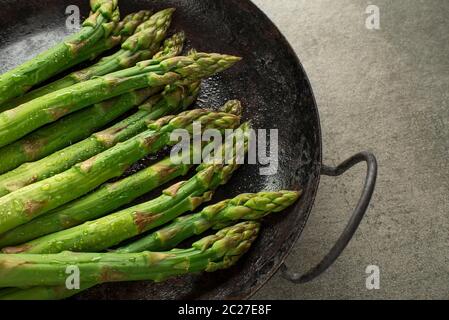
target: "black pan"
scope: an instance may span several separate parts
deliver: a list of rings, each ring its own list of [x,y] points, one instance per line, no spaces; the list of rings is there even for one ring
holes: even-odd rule
[[[229,99],[241,99],[245,107],[244,118],[251,119],[256,128],[279,129],[280,164],[278,173],[273,176],[260,176],[258,166],[245,165],[227,186],[223,187],[216,195],[217,200],[244,192],[256,192],[261,190],[294,189],[303,189],[304,193],[301,201],[287,212],[269,217],[264,223],[265,227],[259,239],[247,256],[242,259],[236,267],[222,272],[176,278],[160,284],[147,282],[101,285],[83,294],[79,298],[86,299],[215,299],[249,298],[273,276],[281,266],[285,278],[297,283],[307,282],[324,272],[338,257],[352,237],[366,211],[373,192],[377,173],[376,157],[367,152],[360,153],[336,168],[322,166],[322,147],[319,115],[310,83],[297,57],[288,43],[273,24],[257,7],[247,0],[120,0],[120,7],[123,15],[137,10],[151,8],[157,9],[172,6],[177,8],[173,29],[185,30],[189,39],[189,46],[202,51],[234,54],[245,58],[238,66],[207,81],[198,103],[200,107],[219,106]],[[314,202],[321,175],[338,176],[359,162],[367,162],[368,172],[361,198],[347,227],[331,251],[318,266],[303,276],[292,273],[283,264],[291,249],[303,231]],[[68,5],[79,5],[84,16],[88,14],[88,0],[0,0],[0,73],[32,56],[46,47],[62,39],[66,32],[65,9]]]

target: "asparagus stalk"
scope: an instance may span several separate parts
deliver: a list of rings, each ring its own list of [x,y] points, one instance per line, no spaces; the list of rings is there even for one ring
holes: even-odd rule
[[[110,99],[74,113],[55,122],[43,127],[16,141],[0,149],[0,173],[3,174],[15,169],[23,164],[39,160],[70,145],[88,137],[92,134],[137,105],[141,104],[148,98],[150,94],[157,93],[157,88],[155,89],[143,89],[125,94],[119,97]],[[14,176],[15,172],[11,172],[8,176]],[[0,181],[4,178],[5,177],[0,177]]]
[[[201,192],[196,190],[209,190],[214,176],[216,176],[214,170],[210,169],[196,175],[184,189],[179,194],[173,195],[169,194],[170,189],[165,190],[163,195],[149,202],[129,208],[79,226],[42,237],[17,247],[4,248],[3,252],[11,254],[20,253],[56,253],[69,250],[79,252],[97,252],[102,251],[117,244],[170,221],[183,213],[194,210],[203,203],[211,200],[212,192]]]
[[[0,174],[4,173],[16,168],[24,163],[38,160],[85,138],[134,107],[142,103],[151,95],[160,90],[160,88],[148,88],[134,91],[123,95],[94,105],[90,107],[72,114],[42,128],[37,130],[21,139],[0,149]],[[161,49],[152,59],[156,61],[162,61],[166,59],[177,55],[181,53],[185,38],[184,33],[178,33],[165,41]],[[17,172],[11,174],[8,176],[17,176]],[[0,195],[4,195],[2,189],[0,186]],[[34,172],[35,170],[29,169]]]
[[[37,287],[24,290],[16,289],[6,294],[4,291],[0,291],[0,299],[61,299],[72,296],[74,294],[94,286],[96,284],[87,284],[83,283],[81,290],[76,291],[66,290],[65,288],[41,287]],[[233,164],[223,171],[224,175],[217,181],[222,181],[223,184],[229,179],[229,175],[237,169],[238,165],[235,165],[239,150],[234,150],[234,159],[230,159],[230,163]],[[241,114],[241,104],[237,101],[229,101],[222,109],[230,112],[234,112],[237,114]],[[159,219],[164,219],[166,220],[159,221],[157,225],[161,224],[175,216],[180,214],[178,209],[166,211]],[[249,131],[248,123],[241,126],[246,131],[245,138],[245,142],[242,146],[237,144],[232,146],[232,149],[240,147],[246,151],[248,147]],[[15,252],[22,251],[24,247],[11,249],[9,252]],[[51,237],[44,237],[42,241],[52,241],[56,239],[47,239]],[[95,205],[95,201],[92,201],[89,205],[94,208]],[[71,212],[73,213],[65,212],[69,215],[76,215],[76,211]],[[45,250],[45,248],[37,249],[34,252],[40,252],[40,250]],[[192,203],[189,196],[186,203]],[[207,165],[201,166],[203,170],[208,167]],[[61,220],[66,220],[67,216],[63,217],[61,216]],[[119,187],[113,189],[118,191],[121,191]],[[201,202],[199,198],[196,198],[197,203]],[[176,189],[179,187],[175,186],[171,189]],[[184,207],[184,204],[180,204],[182,205],[177,207]],[[77,215],[71,218],[77,219]],[[222,150],[218,152],[226,153]],[[153,208],[149,211],[154,212]],[[74,205],[72,209],[77,208]],[[228,178],[224,178],[226,174]],[[28,232],[32,232],[31,228]],[[161,200],[162,196],[158,199]],[[179,192],[183,192],[181,189]]]
[[[147,251],[161,251],[168,250],[175,247],[185,240],[194,236],[199,235],[212,228],[219,229],[224,226],[231,224],[239,220],[258,220],[272,213],[281,212],[294,203],[299,197],[301,193],[294,191],[280,191],[278,192],[262,192],[255,194],[242,194],[232,199],[223,201],[205,208],[198,213],[177,218],[173,223],[143,238],[116,250],[117,253],[129,253]]]
[[[234,157],[226,164],[210,164],[198,166],[198,173],[188,181],[177,183],[168,189],[159,197],[151,201],[120,211],[116,213],[79,226],[43,237],[17,247],[10,247],[2,250],[7,253],[18,253],[22,252],[33,253],[55,253],[67,250],[72,251],[86,251],[90,252],[99,251],[113,246],[132,237],[157,227],[174,219],[185,212],[193,210],[204,202],[210,200],[211,194],[216,188],[228,181],[239,165],[236,160],[241,151],[246,152],[248,148],[248,140],[249,136],[245,136],[246,140],[243,144],[223,147],[220,152],[224,153],[226,147]]]
[[[38,84],[63,71],[79,63],[92,58],[120,43],[120,37],[115,36],[113,32],[119,21],[119,12],[117,0],[90,0],[92,14],[84,21],[82,29],[77,33],[59,44],[18,67],[0,76],[0,105],[11,99],[21,95],[28,91],[31,87]]]
[[[105,185],[98,190],[52,211],[12,230],[0,235],[0,248],[8,246],[17,245],[38,238],[38,237],[73,227],[87,221],[96,219],[105,215],[122,206],[131,202],[138,197],[175,178],[187,174],[191,167],[188,161],[176,162],[175,164],[169,156],[163,160],[133,175],[119,181]],[[185,108],[191,103],[197,92],[191,92],[189,98],[183,100]],[[141,120],[143,125],[146,123],[144,118]],[[162,101],[166,103],[167,98]],[[153,109],[157,110],[157,106]]]
[[[69,170],[47,179],[30,185],[0,198],[0,234],[10,230],[75,199],[91,191],[108,180],[122,175],[130,165],[146,156],[157,152],[167,145],[172,145],[177,142],[171,140],[171,134],[174,130],[181,129],[192,130],[192,122],[196,121],[202,124],[202,129],[213,128],[222,129],[233,128],[239,123],[240,117],[230,114],[219,112],[214,112],[202,109],[185,112],[176,117],[168,116],[150,124],[150,129],[87,160],[74,166]],[[104,141],[109,141],[109,136],[103,136]]]
[[[196,82],[185,87],[170,86],[166,88],[163,94],[152,97],[139,107],[139,111],[129,117],[109,128],[93,135],[89,138],[59,151],[36,162],[24,164],[18,168],[0,176],[0,196],[3,196],[36,182],[46,179],[69,169],[74,165],[110,148],[146,130],[148,121],[155,120],[163,116],[184,110],[193,103],[197,96],[199,91],[200,83]],[[121,99],[134,99],[133,104],[137,104],[145,98],[153,93],[155,89],[143,89],[134,93],[129,93],[130,97]]]
[[[133,175],[119,181],[105,185],[98,190],[52,211],[12,230],[0,235],[0,248],[17,245],[24,243],[42,236],[70,228],[79,225],[84,222],[97,219],[114,210],[133,201],[138,197],[152,190],[158,186],[188,172],[192,166],[191,155],[201,151],[193,145],[190,154],[184,155],[185,159],[179,159],[182,161],[173,160],[169,157]],[[239,102],[231,101],[224,106],[222,109],[240,116],[241,113],[241,107]],[[241,127],[249,129],[248,125],[246,124]]]
[[[84,222],[97,219],[131,202],[139,197],[172,180],[180,176],[186,175],[192,167],[192,165],[180,163],[176,165],[169,156],[153,165],[117,182],[107,184],[103,186],[98,190],[33,220],[10,231],[0,235],[0,248],[21,244],[39,237],[77,226]]]
[[[68,298],[73,296],[96,285],[88,282],[80,284],[80,289],[75,290],[71,290],[67,289],[66,285],[60,286],[40,286],[32,287],[24,289],[14,288],[6,288],[0,290],[0,301],[4,301],[33,300],[33,301],[40,300],[42,301],[47,300],[60,300]]]
[[[20,105],[45,95],[71,86],[77,83],[92,79],[93,77],[105,75],[116,71],[134,66],[139,61],[150,59],[158,50],[161,42],[165,37],[167,30],[171,23],[171,20],[174,9],[170,8],[158,12],[150,17],[150,12],[146,11],[132,15],[139,21],[144,23],[137,27],[135,23],[129,22],[125,22],[124,26],[131,24],[138,32],[122,44],[122,49],[110,56],[104,58],[94,65],[79,71],[74,72],[65,77],[47,85],[32,91],[21,97],[19,97],[6,104],[0,109],[2,111],[14,108]]]
[[[205,271],[212,272],[233,266],[243,254],[247,252],[259,233],[260,224],[256,222],[245,222],[222,230],[213,235],[204,238],[196,242],[188,249],[175,249],[168,252],[147,252],[127,254],[107,253],[78,253],[66,252],[58,254],[39,255],[33,254],[7,255],[0,255],[0,287],[53,286],[64,286],[68,275],[64,272],[68,266],[78,266],[80,273],[80,283],[97,283],[150,280],[159,282],[175,276]]]
[[[173,223],[141,239],[120,248],[115,251],[117,253],[136,253],[144,251],[151,251],[158,252],[168,250],[174,248],[183,241],[195,235],[199,235],[211,228],[218,229],[223,226],[227,225],[239,220],[259,220],[271,213],[281,212],[294,203],[299,197],[301,193],[296,191],[280,191],[278,192],[262,192],[255,194],[242,194],[232,199],[223,201],[214,205],[207,207],[200,212],[195,214],[177,218]],[[24,290],[14,289],[11,292],[3,293],[3,298],[0,294],[0,300],[5,299],[19,300],[28,299],[51,300],[67,298],[73,295],[75,292],[66,289],[65,287],[36,287]],[[94,283],[87,284],[83,283],[81,288],[75,293],[79,293],[95,285]]]
[[[0,147],[15,141],[34,130],[46,124],[53,122],[66,115],[96,103],[125,93],[129,91],[150,87],[156,87],[182,81],[196,81],[226,69],[241,59],[232,56],[217,54],[195,53],[186,57],[181,56],[168,59],[154,66],[154,61],[150,60],[138,63],[135,67],[127,69],[80,83],[33,100],[18,107],[4,112],[0,114]]]

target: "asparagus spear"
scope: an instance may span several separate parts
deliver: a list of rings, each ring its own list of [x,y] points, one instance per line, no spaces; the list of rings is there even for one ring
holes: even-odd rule
[[[207,229],[213,228],[216,229],[239,220],[258,220],[273,212],[281,212],[294,203],[299,197],[301,193],[296,191],[280,191],[278,192],[262,192],[255,194],[242,194],[232,199],[223,201],[214,205],[205,208],[199,213],[178,218],[171,224],[141,239],[120,248],[115,251],[117,253],[136,253],[144,251],[152,251],[157,252],[167,250],[174,248],[183,241],[195,235],[203,234]],[[31,299],[50,300],[67,298],[73,295],[75,292],[66,289],[65,287],[36,287],[23,290],[15,289],[11,292],[0,294],[0,300],[5,299]],[[81,288],[75,293],[79,293],[95,285],[94,283],[88,284],[83,283]]]
[[[31,184],[48,178],[71,168],[72,166],[112,147],[118,143],[126,140],[146,130],[148,121],[155,120],[165,115],[175,113],[185,109],[193,103],[198,94],[200,83],[197,82],[185,87],[170,86],[166,88],[162,95],[154,96],[149,99],[141,106],[139,111],[129,117],[109,128],[93,135],[91,137],[57,152],[38,161],[31,163],[24,164],[20,167],[5,174],[0,177],[0,197],[8,194]],[[133,104],[136,104],[145,98],[153,93],[155,89],[143,89],[134,93],[127,94],[131,97],[121,99],[134,99]]]
[[[236,221],[241,220],[258,220],[273,212],[279,212],[284,210],[295,202],[299,197],[301,193],[294,191],[281,191],[277,192],[262,192],[255,194],[242,194],[232,199],[223,201],[205,208],[200,212],[195,214],[177,218],[173,223],[139,240],[115,250],[118,253],[129,253],[147,251],[161,251],[168,250],[175,247],[185,240],[195,235],[199,235],[211,228],[220,229],[222,226],[231,224]]]
[[[167,30],[171,23],[172,14],[175,10],[171,8],[160,11],[149,18],[149,12],[145,11],[140,14],[144,17],[137,15],[140,21],[145,21],[139,26],[133,25],[137,32],[130,38],[122,44],[122,49],[110,56],[101,59],[97,64],[76,72],[74,72],[65,77],[47,85],[32,91],[21,97],[19,97],[4,105],[0,110],[4,111],[13,108],[37,98],[45,95],[71,86],[77,83],[85,81],[97,76],[100,76],[133,66],[140,61],[150,59],[158,50],[161,42],[165,37]]]
[[[73,296],[96,285],[88,282],[80,284],[80,289],[76,290],[71,290],[67,289],[66,285],[60,286],[40,286],[32,287],[24,289],[14,288],[6,288],[0,290],[0,301],[4,301],[11,300],[15,301],[22,300],[42,300],[40,301],[49,300],[60,300],[68,298]]]
[[[211,191],[201,192],[196,190],[209,190],[213,179],[216,175],[214,170],[210,169],[196,175],[179,194],[173,195],[169,194],[170,189],[165,190],[163,195],[149,202],[129,208],[79,226],[42,237],[17,247],[10,247],[2,249],[4,253],[56,253],[69,250],[79,252],[98,252],[138,235],[146,231],[157,227],[169,221],[186,212],[194,210],[203,203],[210,200],[212,196]]]
[[[74,113],[55,122],[43,127],[16,141],[0,149],[0,173],[3,174],[15,169],[23,164],[39,160],[70,145],[88,137],[92,134],[137,105],[141,104],[148,98],[150,94],[157,93],[158,88],[154,89],[145,89],[125,94],[119,97],[110,99]],[[15,175],[12,171],[9,176]],[[0,177],[0,181],[4,178],[5,177]]]
[[[121,39],[113,34],[113,32],[119,21],[119,13],[117,0],[90,0],[92,14],[84,21],[82,29],[59,44],[18,67],[0,76],[0,105],[13,98],[21,95],[29,90],[32,86],[36,85],[65,70],[81,62],[92,58],[120,43]]]
[[[62,173],[42,181],[33,184],[0,198],[0,234],[10,230],[31,220],[53,209],[80,197],[110,179],[121,176],[127,168],[140,159],[150,154],[154,154],[166,146],[176,144],[170,138],[172,131],[180,129],[192,130],[192,122],[196,121],[202,124],[202,129],[213,128],[223,129],[233,128],[239,123],[240,117],[230,114],[209,111],[202,108],[185,112],[176,117],[168,116],[150,124],[150,129],[116,146],[81,163]],[[103,136],[104,141],[108,141],[109,136]]]
[[[159,197],[151,201],[120,211],[116,213],[79,226],[43,237],[17,247],[4,248],[3,251],[7,253],[18,253],[22,252],[33,253],[55,253],[67,250],[74,251],[87,251],[92,252],[106,249],[134,236],[155,228],[174,219],[185,212],[193,210],[205,201],[209,201],[212,192],[221,185],[226,183],[239,166],[236,160],[239,154],[248,150],[248,143],[249,135],[244,135],[245,140],[243,144],[238,144],[222,147],[219,152],[224,153],[228,151],[233,157],[226,163],[202,165],[198,167],[198,173],[188,181],[177,183],[168,189]]]
[[[146,21],[150,18],[153,13],[153,10],[142,10],[137,12],[129,14],[119,22],[113,32],[114,35],[120,36],[120,41],[121,43],[125,42],[128,38],[134,34],[139,25]]]
[[[160,49],[160,51],[153,56],[153,60],[160,61],[162,61],[177,56],[182,52],[185,40],[186,37],[184,32],[182,31],[181,31],[166,39]]]
[[[17,245],[37,238],[52,233],[73,227],[87,221],[96,219],[118,208],[131,202],[142,195],[177,177],[186,175],[193,165],[185,164],[189,161],[176,162],[175,164],[169,156],[153,165],[119,181],[102,186],[100,189],[72,202],[53,210],[50,212],[16,228],[0,235],[0,248]]]
[[[138,63],[135,67],[127,69],[80,83],[33,100],[18,107],[4,112],[0,114],[0,147],[11,143],[45,124],[53,122],[66,115],[96,103],[125,93],[133,90],[170,84],[181,81],[196,81],[226,69],[241,59],[232,56],[217,54],[195,53],[186,57],[181,56],[168,59],[154,66],[154,61],[150,60]]]
[[[124,205],[129,203],[138,197],[150,191],[156,187],[178,176],[187,174],[192,166],[191,155],[201,151],[193,145],[190,154],[184,156],[185,158],[180,161],[176,161],[169,157],[131,176],[119,181],[105,185],[98,190],[52,211],[27,223],[5,233],[0,236],[0,248],[21,244],[39,237],[76,226],[86,221],[90,221],[101,217]],[[222,109],[237,115],[241,115],[241,107],[239,102],[235,101],[231,101],[225,105]],[[247,123],[241,127],[249,129]]]
[[[78,266],[80,273],[80,283],[97,283],[150,280],[160,282],[169,278],[189,273],[194,273],[203,271],[212,272],[233,266],[243,254],[247,252],[259,233],[260,224],[256,222],[246,222],[221,230],[215,234],[204,238],[196,242],[188,249],[175,249],[168,252],[147,252],[127,254],[107,253],[78,253],[66,252],[58,254],[38,255],[40,254],[0,255],[0,287],[51,286],[64,286],[68,275],[64,272],[68,266]]]
[[[193,166],[188,164],[175,164],[169,156],[161,161],[126,178],[116,182],[105,185],[98,190],[33,220],[10,231],[0,235],[0,248],[21,244],[45,235],[53,233],[70,228],[91,220],[97,219],[131,202],[141,196],[177,177],[186,175]]]
[[[63,118],[56,122],[39,129],[17,141],[0,149],[0,174],[4,173],[16,168],[24,163],[38,160],[50,154],[88,137],[88,136],[131,109],[136,106],[144,102],[147,98],[161,89],[157,87],[137,90],[123,95],[94,105]],[[185,38],[184,33],[181,32],[166,40],[158,53],[153,58],[153,60],[162,61],[166,59],[177,55],[181,53]],[[33,172],[33,176],[41,176],[32,168],[26,168],[27,173]],[[17,177],[21,173],[15,172],[8,175]],[[0,196],[5,194],[0,185]],[[29,177],[24,180],[29,181]],[[0,177],[1,182],[3,177]]]
[[[147,231],[158,227],[172,220],[186,212],[195,210],[201,204],[211,200],[212,193],[218,186],[227,182],[237,167],[212,166],[199,172],[188,181],[176,184],[164,191],[161,196],[151,201],[118,212],[79,226],[42,237],[17,247],[10,247],[2,250],[6,253],[55,253],[68,250],[80,252],[92,252],[101,251]]]

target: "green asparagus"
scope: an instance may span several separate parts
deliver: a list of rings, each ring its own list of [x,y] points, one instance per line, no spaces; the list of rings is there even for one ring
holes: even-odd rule
[[[39,300],[43,301],[46,300],[60,300],[68,298],[73,296],[96,285],[88,282],[80,284],[80,289],[75,290],[71,290],[67,289],[66,285],[60,286],[40,286],[32,287],[24,289],[14,288],[6,288],[0,290],[0,301],[11,300],[15,301],[20,300],[30,300],[34,301]]]
[[[73,227],[87,221],[97,219],[129,203],[159,186],[177,177],[186,175],[193,165],[186,164],[175,164],[169,156],[163,160],[126,178],[116,182],[105,185],[98,190],[33,220],[10,231],[0,235],[0,248],[21,244],[39,237]]]
[[[69,250],[79,252],[97,252],[102,251],[117,244],[170,221],[183,213],[194,210],[203,203],[211,200],[212,192],[208,191],[200,193],[200,190],[209,190],[216,174],[212,168],[199,173],[178,193],[169,194],[171,189],[165,190],[162,196],[143,204],[129,208],[82,225],[45,236],[16,247],[8,247],[3,249],[4,253],[12,254],[21,253],[56,253]]]
[[[32,87],[69,68],[94,57],[120,43],[121,38],[114,35],[113,32],[119,21],[120,17],[118,6],[118,0],[90,0],[92,14],[84,21],[82,29],[77,33],[56,46],[42,53],[33,59],[10,71],[0,76],[0,105],[11,99],[26,93]]]
[[[214,205],[205,208],[199,213],[178,218],[171,224],[147,236],[128,245],[115,250],[116,253],[136,253],[144,251],[152,251],[157,252],[167,250],[174,248],[183,241],[195,235],[200,235],[210,228],[217,229],[239,220],[258,220],[273,212],[281,212],[294,203],[299,197],[301,193],[296,191],[281,191],[277,192],[262,192],[255,194],[242,194],[233,199],[223,201]],[[42,300],[57,299],[62,299],[72,296],[74,293],[65,288],[45,287],[36,287],[31,289],[21,290],[16,289],[8,293],[4,293],[5,299],[38,299]],[[78,293],[95,285],[94,283],[90,284],[83,284],[83,287],[75,293]],[[2,297],[0,294],[0,301]]]
[[[174,178],[187,173],[192,166],[193,161],[191,161],[192,155],[199,151],[193,145],[191,152],[186,155],[182,155],[184,159],[175,160],[169,157],[135,174],[124,179],[111,184],[107,184],[98,190],[33,220],[12,230],[0,235],[0,248],[21,244],[39,237],[76,226],[84,222],[93,220],[99,218],[128,203],[158,186]],[[240,116],[242,112],[240,103],[236,101],[232,101],[225,104],[222,109]],[[243,124],[241,128],[249,129],[247,124]]]
[[[258,220],[273,212],[279,212],[284,210],[295,202],[299,197],[301,193],[294,191],[280,191],[278,192],[262,192],[255,194],[242,194],[233,199],[223,201],[205,208],[199,213],[178,218],[171,224],[143,238],[116,250],[117,253],[129,253],[147,251],[161,251],[168,250],[175,247],[185,240],[195,235],[199,235],[212,228],[219,229],[236,221],[241,220]]]
[[[150,129],[91,158],[74,166],[69,170],[47,179],[30,185],[0,198],[0,234],[8,231],[60,206],[80,197],[112,178],[121,176],[129,166],[146,156],[157,152],[167,145],[174,145],[176,141],[171,141],[171,134],[174,130],[183,129],[191,131],[193,126],[192,122],[196,121],[202,124],[202,129],[214,128],[221,129],[234,128],[240,122],[240,117],[230,114],[219,112],[214,112],[202,109],[197,109],[185,112],[176,117],[168,116],[155,121],[150,124]],[[110,137],[106,135],[102,138],[107,142]]]
[[[222,146],[218,152],[224,153],[226,151],[234,156],[227,163],[200,165],[196,175],[186,182],[177,183],[168,189],[159,197],[146,203],[132,207],[83,225],[43,237],[17,247],[4,248],[3,252],[12,253],[26,252],[31,253],[57,253],[65,250],[76,251],[99,251],[115,245],[131,237],[136,236],[146,231],[157,227],[172,220],[185,212],[194,210],[198,205],[210,199],[211,192],[228,181],[239,165],[236,160],[239,153],[248,151],[248,141],[249,135],[245,135],[245,142],[240,145],[230,145]]]
[[[137,90],[109,100],[101,102],[83,110],[78,111],[42,128],[35,131],[21,139],[0,149],[0,174],[4,173],[16,168],[24,163],[38,160],[52,153],[62,149],[85,138],[134,107],[142,103],[150,96],[161,90],[161,88],[158,87],[154,88]],[[166,59],[177,55],[181,53],[185,38],[184,33],[178,33],[165,41],[161,49],[153,58],[153,60],[162,61]],[[26,168],[27,173],[32,172],[34,176],[41,176],[34,168]],[[20,176],[19,172],[13,172],[8,176]],[[4,189],[0,185],[0,196],[4,194]],[[4,177],[0,176],[0,184]],[[29,181],[29,178],[24,179]]]
[[[164,39],[171,21],[172,14],[175,10],[170,8],[161,11],[149,17],[150,12],[145,11],[135,15],[137,20],[143,23],[138,27],[134,22],[132,25],[137,32],[122,45],[122,49],[110,56],[104,58],[94,65],[79,71],[74,72],[65,77],[47,85],[32,91],[21,97],[19,97],[4,105],[0,110],[6,110],[11,109],[37,98],[53,92],[59,90],[69,87],[77,83],[92,79],[93,77],[105,75],[119,70],[132,67],[139,61],[150,59],[158,50],[160,46],[160,42]],[[133,38],[138,40],[129,41]]]
[[[153,60],[158,61],[162,61],[177,56],[182,52],[185,40],[186,37],[184,32],[182,31],[175,34],[169,38],[165,40],[163,44],[160,49],[160,51],[153,56]]]
[[[197,82],[185,87],[168,86],[162,95],[152,97],[145,102],[136,113],[111,127],[98,133],[93,134],[91,137],[59,151],[36,162],[24,164],[20,167],[5,174],[0,177],[0,197],[36,182],[43,180],[69,169],[74,165],[110,148],[120,142],[122,142],[146,130],[148,121],[155,120],[165,115],[176,113],[185,109],[193,103],[197,96],[200,83]],[[142,90],[130,95],[129,99],[134,99],[133,104],[138,104],[142,100],[142,95],[146,97],[152,94],[154,89],[142,89]]]
[[[64,286],[67,278],[66,270],[67,266],[78,266],[80,273],[80,283],[97,283],[150,280],[159,282],[180,275],[205,271],[212,272],[233,266],[243,254],[247,252],[259,233],[260,224],[256,222],[245,222],[228,228],[221,230],[214,235],[208,236],[196,242],[188,249],[176,249],[166,252],[147,252],[127,254],[107,253],[78,253],[66,252],[58,254],[40,255],[41,254],[0,255],[0,287],[55,286]]]
[[[52,93],[36,99],[0,114],[0,147],[4,146],[19,139],[34,130],[48,123],[53,122],[66,115],[96,103],[125,93],[129,91],[150,87],[155,87],[175,83],[182,83],[195,81],[212,75],[228,68],[241,59],[237,57],[218,54],[195,53],[189,56],[181,56],[168,59],[154,66],[154,61],[150,60],[138,63],[135,67],[123,70],[104,76],[95,78]]]

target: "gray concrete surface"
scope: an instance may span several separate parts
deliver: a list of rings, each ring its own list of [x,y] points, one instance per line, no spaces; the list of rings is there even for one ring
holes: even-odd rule
[[[322,119],[325,163],[334,165],[361,150],[372,150],[378,157],[380,168],[377,191],[367,216],[353,240],[335,265],[320,278],[306,285],[292,285],[277,275],[257,294],[256,298],[315,299],[449,299],[449,217],[449,104],[449,0],[371,0],[255,0],[256,4],[275,22],[291,43],[302,61],[314,87]],[[299,271],[305,271],[319,261],[336,239],[343,228],[359,195],[364,175],[364,166],[339,179],[323,178],[314,210],[305,232],[288,259],[288,265]],[[365,268],[369,265],[379,265],[381,273],[381,290],[368,291],[365,286]],[[370,3],[379,6],[381,17],[381,30],[373,31],[365,28],[365,9]]]

